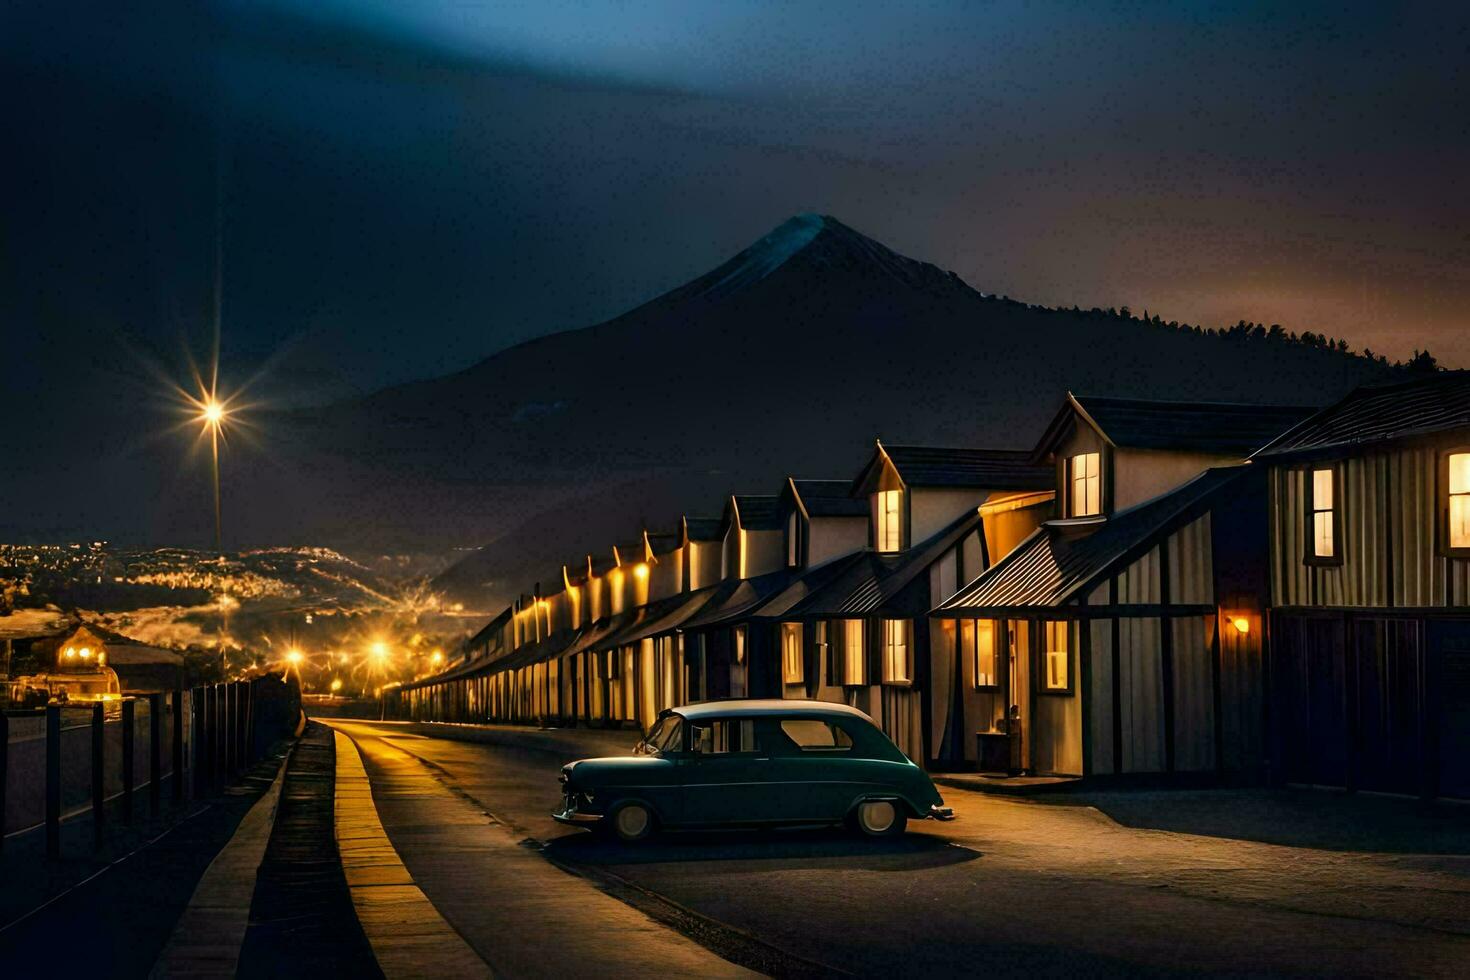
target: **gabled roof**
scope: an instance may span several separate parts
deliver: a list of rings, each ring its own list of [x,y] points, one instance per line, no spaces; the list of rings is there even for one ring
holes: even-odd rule
[[[682,523],[682,531],[686,540],[701,541],[717,541],[722,537],[723,523],[722,518],[700,517],[694,517],[684,516]]]
[[[708,603],[694,616],[684,623],[684,629],[694,629],[737,621],[749,617],[769,598],[782,590],[793,578],[792,571],[784,569],[757,577],[739,580],[730,580],[719,585]]]
[[[695,592],[672,595],[621,614],[588,633],[575,644],[557,655],[562,657],[588,650],[609,649],[631,644],[679,628],[711,601],[717,587],[709,587]]]
[[[1049,467],[1035,463],[1030,451],[906,446],[887,446],[879,442],[869,462],[854,481],[850,491],[853,496],[865,496],[881,472],[885,461],[891,463],[905,486],[917,488],[968,488],[998,490],[1044,489],[1052,487],[1056,476]]]
[[[644,532],[651,553],[656,557],[668,554],[679,548],[682,544],[682,534],[678,531],[671,531],[667,532]]]
[[[799,504],[808,517],[867,517],[869,513],[868,501],[852,495],[852,482],[847,480],[800,480],[789,478],[784,492],[791,495]]]
[[[733,512],[737,515],[740,527],[746,530],[766,530],[779,529],[781,525],[781,514],[778,495],[769,494],[733,494],[727,506],[723,528]]]
[[[935,610],[936,614],[976,615],[1004,610],[1052,608],[1080,599],[1114,571],[1151,547],[1153,543],[1203,513],[1223,492],[1234,487],[1256,468],[1246,465],[1210,469],[1169,493],[1117,513],[1104,522],[1086,525],[1056,520],[1043,525],[1016,548]]]
[[[1116,447],[1212,453],[1247,456],[1314,412],[1314,407],[1257,405],[1206,401],[1192,402],[1081,396],[1069,392],[1063,405],[1039,441],[1033,456],[1039,460],[1056,448],[1078,417],[1097,431],[1109,444]]]
[[[1274,458],[1332,452],[1459,429],[1470,429],[1470,371],[1452,371],[1404,382],[1359,387],[1338,403],[1317,413],[1278,437],[1258,453],[1259,457]]]
[[[613,547],[614,557],[619,565],[635,564],[646,560],[647,544],[641,535],[636,539],[629,540],[616,543]]]
[[[829,578],[801,594],[790,588],[758,610],[762,617],[816,618],[866,614],[879,611],[901,591],[965,536],[980,527],[983,519],[976,509],[967,513],[922,543],[899,554],[889,555],[866,551],[817,569],[812,576],[827,572]]]

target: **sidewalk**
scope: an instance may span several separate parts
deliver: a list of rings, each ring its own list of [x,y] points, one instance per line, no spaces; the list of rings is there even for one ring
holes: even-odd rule
[[[412,753],[413,731],[402,742],[394,735],[391,742],[352,722],[333,720],[333,726],[354,740],[372,781],[372,801],[414,883],[497,976],[581,976],[743,977],[752,975],[600,889],[591,882],[558,869],[463,794],[447,784],[435,769]],[[543,751],[563,753],[607,741],[605,732],[560,733],[504,728],[474,742],[526,733]],[[512,744],[527,747],[518,737]]]

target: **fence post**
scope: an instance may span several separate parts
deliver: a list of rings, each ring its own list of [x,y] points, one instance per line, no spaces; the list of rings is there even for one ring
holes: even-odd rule
[[[48,859],[54,860],[60,857],[61,746],[61,713],[59,704],[48,704],[45,709],[46,729],[46,849]]]
[[[202,686],[191,690],[192,716],[191,722],[192,726],[193,797],[198,798],[206,795],[206,780],[208,772],[207,735],[206,717],[207,705],[206,693],[209,688]]]
[[[155,818],[159,816],[161,795],[161,715],[163,704],[163,693],[155,692],[148,695],[149,702],[150,740],[149,758],[150,812]]]
[[[103,705],[99,702],[93,705],[91,724],[92,754],[92,805],[94,836],[94,844],[101,846],[105,820],[105,717]]]
[[[0,708],[0,856],[4,851],[5,829],[5,817],[7,805],[7,798],[6,789],[8,778],[8,764],[9,724],[8,715]]]
[[[232,777],[239,772],[239,744],[238,731],[239,715],[238,688],[235,683],[230,682],[225,685],[225,692],[229,708],[228,718],[229,724],[227,729],[228,769]]]
[[[176,682],[171,708],[172,726],[171,759],[172,772],[171,777],[171,795],[175,802],[182,802],[185,792],[184,778],[184,731],[183,690],[181,684]]]
[[[122,744],[123,811],[125,823],[130,826],[134,823],[135,751],[135,727],[136,699],[128,698],[122,702]]]

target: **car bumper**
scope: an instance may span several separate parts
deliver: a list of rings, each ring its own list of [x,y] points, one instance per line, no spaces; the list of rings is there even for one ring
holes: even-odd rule
[[[598,823],[603,819],[603,814],[587,813],[581,812],[572,807],[567,807],[559,811],[555,811],[551,814],[554,820],[560,823],[577,826],[586,826]]]
[[[928,818],[943,821],[950,821],[955,819],[955,815],[952,808],[948,806],[932,805],[927,816]]]

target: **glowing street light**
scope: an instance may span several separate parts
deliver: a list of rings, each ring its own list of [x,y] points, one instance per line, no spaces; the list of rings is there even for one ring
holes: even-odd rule
[[[296,649],[291,649],[286,655],[287,662],[292,666],[298,669],[304,658],[302,652]]]

